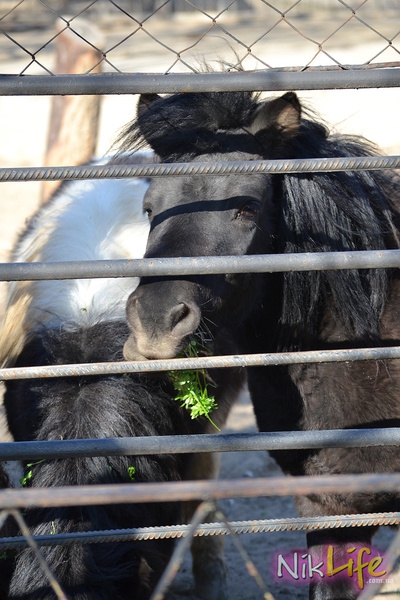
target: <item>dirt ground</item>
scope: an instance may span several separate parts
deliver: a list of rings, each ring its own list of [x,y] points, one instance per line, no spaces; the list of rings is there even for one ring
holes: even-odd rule
[[[362,134],[379,144],[384,152],[391,154],[399,153],[400,110],[400,90],[395,88],[384,90],[341,90],[306,92],[300,94],[303,101],[312,106],[338,131]],[[50,97],[0,97],[0,167],[41,166],[45,152],[50,104]],[[273,553],[306,549],[304,534],[293,532],[245,534],[240,538],[276,600],[290,600],[307,598],[307,591],[304,586],[278,582],[273,571]],[[0,183],[0,261],[6,261],[11,247],[29,215],[35,211],[40,202],[41,183]],[[296,516],[291,497],[224,500],[219,507],[230,521],[249,519],[286,518]],[[127,96],[111,96],[103,99],[97,150],[99,157],[107,152],[119,130],[134,115],[135,99]],[[332,41],[328,51],[347,64],[355,64],[368,60],[382,48],[382,38],[369,29],[357,29],[351,34],[343,35],[336,44]],[[116,60],[121,70],[135,72],[163,72],[171,62],[171,58],[162,47],[150,48],[148,38],[143,38],[140,44],[118,50]],[[280,473],[275,464],[264,452],[222,454],[221,477],[270,477]],[[304,39],[295,38],[287,26],[284,31],[267,40],[256,52],[267,57],[272,66],[300,64],[310,51]],[[254,600],[264,597],[254,579],[246,572],[246,566],[229,537],[225,540],[228,569],[229,600]],[[203,26],[201,18],[186,14],[169,17],[170,34],[179,48],[188,46]],[[231,432],[256,431],[254,418],[248,396],[244,394],[231,413],[226,430]],[[190,557],[186,557],[171,591],[171,600],[185,600],[192,597],[191,588]],[[0,41],[1,73],[20,73],[27,61],[26,56],[11,52],[5,41]],[[245,37],[251,28],[256,39],[259,29],[266,26],[246,15],[231,21],[238,38]],[[221,58],[231,51],[217,31],[209,39],[209,47],[196,50],[198,59],[208,52]],[[369,15],[369,23],[388,36],[395,13],[380,11]],[[33,48],[39,48],[48,35],[48,30],[27,28],[21,31],[22,40]],[[306,11],[303,18],[305,24],[309,24],[313,35],[326,36],[329,29],[329,16],[314,23],[313,14]],[[116,21],[112,30],[110,25],[106,33],[117,40],[124,30],[122,23]],[[384,530],[375,543],[384,550],[392,537],[391,533]],[[9,438],[4,422],[0,432],[0,438],[3,442]],[[49,64],[54,60],[53,51],[50,47],[44,55]],[[161,20],[154,25],[157,32],[165,28],[165,24]],[[398,598],[399,594],[395,591],[384,598]],[[395,581],[393,590],[400,588]]]

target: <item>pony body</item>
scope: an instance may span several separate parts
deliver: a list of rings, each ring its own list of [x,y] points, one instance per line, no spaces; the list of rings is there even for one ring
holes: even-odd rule
[[[9,428],[15,440],[43,440],[187,434],[211,430],[207,419],[191,420],[188,412],[175,401],[172,383],[167,376],[153,377],[130,375],[11,381],[7,383],[4,400]],[[137,278],[121,279],[69,280],[10,283],[6,314],[2,331],[2,356],[4,364],[21,366],[114,361],[123,360],[122,349],[130,333],[124,317],[127,294],[139,283]],[[147,243],[148,223],[141,207],[148,181],[120,180],[66,183],[52,200],[35,215],[13,250],[13,260],[17,262],[142,258]],[[173,549],[173,540],[154,540],[146,542],[83,544],[41,548],[46,560],[68,597],[77,600],[118,600],[149,597]],[[210,456],[161,456],[100,457],[42,461],[32,466],[29,485],[36,487],[153,481],[168,481],[217,475],[217,468]],[[177,503],[145,505],[92,506],[29,510],[25,518],[33,534],[57,533],[171,524],[180,522],[183,508]],[[196,591],[204,599],[224,598],[225,568],[221,542],[213,539],[209,545],[200,538],[192,546]],[[9,588],[9,598],[50,600],[54,595],[30,550],[18,552]],[[219,409],[215,411],[216,422],[221,426],[242,383],[239,373],[233,388],[230,381],[217,380]]]
[[[141,200],[148,186],[145,180],[106,180],[102,181],[84,181],[64,184],[54,199],[34,216],[12,252],[12,262],[47,262],[135,258],[143,256],[147,242],[148,226],[142,215]],[[74,322],[78,326],[96,322],[106,314],[109,318],[124,319],[125,300],[130,290],[138,284],[138,278],[122,278],[118,280],[100,279],[89,279],[31,282],[23,286],[20,282],[10,283],[8,295],[8,306],[16,310],[19,305],[27,328],[31,331],[40,323],[53,327],[60,323]],[[10,334],[7,338],[10,344],[15,343]],[[10,364],[10,351],[5,358]],[[13,335],[18,340],[19,331]]]
[[[336,173],[267,175],[261,174],[172,177],[152,181],[143,202],[151,228],[145,257],[259,254],[278,253],[394,249],[399,247],[399,183],[393,173],[365,171]],[[233,334],[242,353],[396,345],[400,338],[398,313],[399,273],[376,269],[293,273],[208,275],[162,279],[144,278],[128,300],[127,312],[131,333],[124,350],[126,358],[175,356],[205,321],[214,335],[222,326]],[[129,125],[121,139],[124,151],[149,143],[164,161],[216,161],[373,155],[377,150],[363,139],[331,135],[323,124],[308,116],[293,92],[263,103],[256,94],[235,92],[231,93],[180,94],[166,98],[144,98],[139,119]],[[359,362],[248,368],[248,383],[260,431],[278,431],[398,426],[400,422],[400,364],[396,361]],[[283,470],[290,475],[400,471],[400,453],[396,447],[296,451],[276,451],[272,453]],[[297,502],[300,515],[309,516],[399,509],[398,494],[337,494],[303,497]],[[323,554],[324,546],[333,542],[338,563],[346,557],[346,547],[370,543],[372,529],[359,528],[308,534],[308,541],[317,562]],[[312,583],[310,597],[320,600],[340,600],[356,598],[357,590],[343,577],[340,581]],[[156,302],[161,311],[156,322],[150,318]]]

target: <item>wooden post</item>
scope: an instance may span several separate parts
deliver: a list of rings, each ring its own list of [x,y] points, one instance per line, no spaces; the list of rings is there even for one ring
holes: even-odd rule
[[[93,157],[96,147],[100,109],[101,96],[74,96],[53,96],[51,106],[45,161],[46,166],[78,165],[90,161]],[[101,59],[101,52],[95,49],[76,35],[69,29],[65,29],[65,22],[59,20],[56,26],[61,32],[57,38],[55,74],[83,74],[88,71],[92,73],[101,71],[101,63],[92,69]],[[79,33],[99,48],[100,42],[100,32],[91,24],[83,24],[80,18],[79,23]],[[43,182],[42,191],[42,204],[47,201],[61,183],[58,181]]]

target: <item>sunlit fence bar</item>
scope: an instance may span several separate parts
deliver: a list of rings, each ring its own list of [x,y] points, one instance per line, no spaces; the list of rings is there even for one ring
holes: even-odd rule
[[[26,167],[16,168],[0,168],[0,181],[45,181],[95,179],[117,179],[133,177],[153,177],[174,176],[179,177],[199,175],[219,176],[230,174],[250,175],[260,173],[274,174],[281,173],[322,172],[394,169],[400,168],[400,156],[355,156],[347,157],[292,159],[220,161],[214,163],[206,162],[187,163],[181,162],[171,163],[123,164],[130,161],[128,157],[121,157],[120,163],[98,165],[92,164],[73,166]]]
[[[358,69],[342,67],[338,69],[314,68],[303,70],[267,69],[263,70],[220,73],[173,73],[163,74],[151,73],[68,75],[60,75],[56,77],[49,75],[0,75],[1,95],[87,95],[120,94],[198,92],[238,91],[242,90],[255,91],[285,91],[289,89],[303,90],[316,89],[334,89],[395,87],[400,85],[400,73],[399,62],[392,62],[383,67],[370,65],[366,68]]]
[[[256,273],[347,269],[396,268],[400,267],[400,250],[390,250],[333,252],[232,256],[211,256],[118,260],[15,263],[0,263],[0,281],[49,280],[133,277],[241,273],[252,272]]]
[[[81,363],[77,364],[30,367],[13,367],[0,369],[0,381],[19,379],[28,379],[98,375],[167,371],[174,370],[234,367],[263,366],[336,362],[366,360],[388,360],[400,358],[400,346],[336,350],[331,350],[242,355],[216,356],[154,360],[146,361],[124,361],[97,363]]]

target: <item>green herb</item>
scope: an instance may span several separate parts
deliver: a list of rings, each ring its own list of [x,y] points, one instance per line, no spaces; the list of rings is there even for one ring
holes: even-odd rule
[[[129,466],[127,470],[128,470],[128,475],[131,481],[134,482],[136,481],[136,467],[134,466]]]
[[[31,467],[32,467],[41,463],[45,461],[45,459],[43,459],[36,462],[29,463],[25,466],[30,469],[29,470],[25,475],[25,476],[20,479],[20,482],[22,486],[26,486],[31,479],[32,477],[33,471]]]
[[[210,416],[210,412],[218,407],[214,396],[209,395],[207,387],[205,371],[203,368],[198,370],[191,370],[171,371],[170,375],[172,379],[174,387],[177,393],[175,399],[181,402],[181,406],[190,411],[191,417],[193,419],[204,415],[212,424],[215,428],[219,430],[218,426],[213,422]],[[197,357],[199,353],[199,344],[193,339],[182,355],[186,357]],[[204,351],[204,347],[200,348]]]

